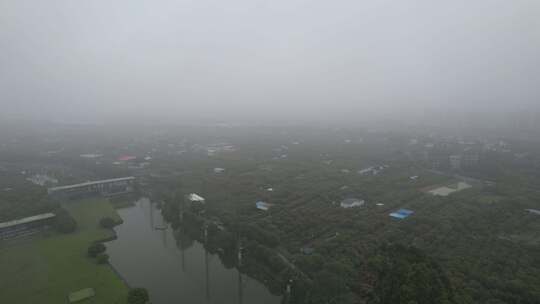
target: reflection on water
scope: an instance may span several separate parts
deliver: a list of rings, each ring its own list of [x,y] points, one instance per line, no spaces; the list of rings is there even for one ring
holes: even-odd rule
[[[272,295],[261,283],[242,274],[234,268],[227,269],[223,264],[218,256],[207,252],[200,243],[191,239],[180,231],[176,240],[172,230],[164,220],[159,210],[147,199],[140,199],[134,207],[117,210],[124,221],[122,225],[115,227],[119,239],[107,243],[107,250],[110,257],[110,262],[114,267],[132,287],[146,287],[150,292],[152,303],[156,304],[183,303],[218,303],[222,304],[243,303],[280,304],[280,297]]]

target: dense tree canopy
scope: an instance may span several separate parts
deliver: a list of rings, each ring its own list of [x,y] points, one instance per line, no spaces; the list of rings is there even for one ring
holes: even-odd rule
[[[129,291],[127,301],[128,304],[146,304],[149,300],[149,295],[148,291],[144,288],[134,288]]]
[[[377,304],[390,304],[399,303],[422,304],[430,304],[434,303],[447,304],[453,303],[453,290],[448,279],[439,264],[429,258],[422,252],[415,248],[398,245],[390,245],[383,248],[380,253],[371,259],[371,266],[375,269],[377,276],[374,291],[374,295],[370,303]]]

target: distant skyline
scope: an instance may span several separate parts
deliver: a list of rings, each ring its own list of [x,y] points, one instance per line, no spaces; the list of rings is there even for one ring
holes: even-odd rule
[[[62,0],[39,1],[19,0],[0,0],[0,100],[2,120],[35,120],[97,122],[257,122],[273,123],[290,122],[354,122],[390,120],[413,122],[450,123],[470,120],[485,124],[526,117],[534,122],[540,115],[540,0],[516,0],[440,1],[425,0],[381,1],[351,1],[293,0],[287,1],[233,0],[225,2],[216,0],[112,1],[97,0],[86,2]]]

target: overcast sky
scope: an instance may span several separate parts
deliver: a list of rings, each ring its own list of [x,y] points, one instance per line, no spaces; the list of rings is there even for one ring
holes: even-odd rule
[[[174,1],[108,0],[77,1],[69,0],[0,0],[0,118],[14,117],[62,120],[102,121],[137,119],[168,121],[209,120],[295,120],[346,119],[368,117],[416,117],[465,113],[501,114],[508,111],[537,109],[540,102],[540,1],[536,0],[350,0],[267,0],[178,0]]]

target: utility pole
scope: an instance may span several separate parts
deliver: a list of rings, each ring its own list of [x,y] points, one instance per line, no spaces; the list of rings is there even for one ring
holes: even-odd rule
[[[165,229],[161,229],[162,228],[164,227],[159,228],[163,231],[162,232],[162,237],[163,247],[166,248],[167,248],[167,237],[166,232],[167,234],[167,229],[165,225]],[[163,223],[162,225],[164,225]]]
[[[289,280],[286,286],[286,290],[285,291],[283,304],[289,304],[291,300],[291,295],[293,279],[289,279]]]
[[[240,269],[240,268],[242,264],[242,248],[240,236],[238,234],[238,241],[237,256],[238,262],[237,266],[238,274],[238,294],[239,304],[243,304],[243,288],[242,275]]]
[[[243,303],[243,286],[242,275],[239,269],[238,270],[238,303],[241,304]]]
[[[239,239],[238,252],[238,256],[237,254],[238,260],[238,267],[241,267],[242,263],[242,251],[241,242]]]
[[[154,223],[153,208],[153,204],[150,200],[149,202],[150,214],[150,224],[151,230],[154,230]]]
[[[180,201],[179,204],[179,218],[182,223],[183,221],[184,216],[185,202],[185,198],[186,197],[182,196]]]
[[[179,239],[180,244],[181,258],[182,271],[185,272],[185,258],[184,249],[183,238],[184,240],[183,232],[184,234],[183,228],[179,228],[182,229],[179,235],[180,236]]]
[[[208,303],[210,299],[210,290],[209,273],[208,256],[208,252],[207,248],[208,244],[207,245],[208,236],[208,232],[207,230],[208,226],[209,225],[205,224],[204,229],[204,237],[205,257],[205,264],[206,284],[206,298]]]

